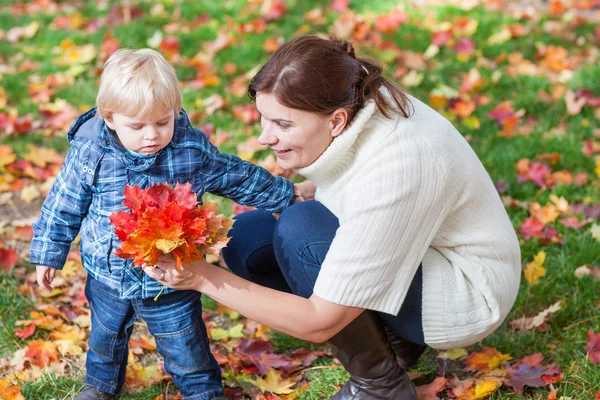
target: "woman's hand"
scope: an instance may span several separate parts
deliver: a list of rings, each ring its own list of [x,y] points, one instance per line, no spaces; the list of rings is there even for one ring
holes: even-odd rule
[[[189,264],[184,265],[184,269],[178,272],[175,261],[172,255],[168,254],[160,257],[156,266],[144,266],[143,269],[146,274],[167,287],[179,290],[192,290],[201,291],[201,287],[205,279],[201,275],[203,264],[209,264],[203,261],[199,261]]]
[[[306,180],[306,181],[296,184],[294,184],[295,203],[306,201],[311,201],[315,199],[316,187],[311,181]]]

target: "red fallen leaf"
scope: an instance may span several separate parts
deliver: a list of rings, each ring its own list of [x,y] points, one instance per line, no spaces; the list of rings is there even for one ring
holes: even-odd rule
[[[520,361],[524,364],[533,367],[540,365],[541,363],[544,359],[545,358],[543,354],[539,353],[535,353],[533,354],[525,357]]]
[[[596,334],[591,328],[588,332],[588,342],[584,348],[587,352],[586,357],[590,360],[595,364],[600,364],[600,333]]]
[[[473,53],[475,48],[475,45],[473,41],[469,39],[462,37],[461,37],[453,47],[453,50],[459,55],[469,55]]]
[[[17,118],[14,122],[14,131],[17,133],[22,134],[30,132],[32,128],[33,124],[33,117],[32,115],[28,115],[26,116]]]
[[[268,53],[274,53],[280,46],[283,42],[283,41],[279,39],[274,37],[270,37],[265,41],[263,45],[263,49]]]
[[[517,164],[517,169],[519,174],[518,181],[523,182],[531,181],[542,187],[553,187],[552,174],[552,169],[545,164],[538,162],[532,162],[528,159],[521,159]]]
[[[568,228],[575,229],[580,229],[585,226],[591,222],[590,220],[585,220],[579,221],[577,217],[568,217],[570,218],[566,218],[559,220],[559,223]]]
[[[330,4],[330,8],[339,13],[346,11],[349,7],[350,0],[332,0]]]
[[[536,237],[540,238],[543,237],[543,231],[545,227],[544,223],[532,217],[529,217],[522,223],[518,230],[524,240],[529,241],[532,237]]]
[[[395,31],[399,28],[401,24],[409,21],[409,14],[397,8],[394,8],[387,14],[377,16],[375,22],[375,29],[382,33],[391,33]]]
[[[0,270],[5,272],[9,272],[16,264],[18,260],[18,253],[14,250],[12,246],[8,246],[7,248],[0,248]]]
[[[274,20],[279,18],[285,14],[287,10],[287,6],[283,0],[265,0],[261,8],[261,12],[264,17],[266,21]]]
[[[135,265],[140,266],[144,264],[155,265],[160,255],[171,253],[174,257],[178,268],[182,268],[182,264],[201,259],[207,254],[218,254],[228,241],[227,232],[232,225],[231,219],[217,213],[217,202],[208,202],[199,207],[196,194],[192,192],[190,183],[183,184],[177,183],[174,189],[168,184],[155,185],[143,190],[137,186],[127,186],[124,192],[125,199],[123,203],[131,212],[121,211],[114,213],[109,217],[115,228],[115,232],[122,244],[114,253],[121,258],[133,258]]]
[[[441,47],[447,44],[452,38],[452,33],[449,31],[436,31],[438,32],[433,32],[431,35],[432,44],[437,45],[435,46]]]
[[[508,383],[513,389],[516,394],[523,394],[524,386],[537,387],[543,387],[548,384],[541,378],[545,368],[541,366],[530,366],[522,363],[515,368],[508,366],[507,370],[511,377]]]
[[[498,126],[503,127],[506,119],[510,119],[516,117],[521,118],[525,112],[521,110],[515,111],[511,103],[507,101],[498,104],[494,109],[487,113],[487,116],[496,122]]]
[[[161,42],[159,46],[159,50],[164,53],[167,58],[168,58],[175,54],[179,53],[180,49],[180,45],[178,37],[174,36],[166,36]]]
[[[246,124],[251,124],[258,121],[260,119],[260,115],[253,104],[249,104],[245,105],[237,105],[233,107],[232,112],[234,117],[240,120]]]
[[[25,328],[15,328],[15,336],[19,337],[20,339],[24,340],[30,337],[34,334],[36,327],[35,323],[31,323]]]
[[[59,362],[57,347],[54,342],[39,340],[29,341],[28,345],[29,345],[25,355],[26,357],[31,359],[31,363],[36,366],[43,368],[49,365],[53,362]]]
[[[584,142],[584,146],[582,148],[582,152],[585,156],[589,157],[595,154],[600,154],[600,141],[595,141],[591,139],[589,139]]]
[[[445,386],[449,379],[444,377],[436,377],[434,381],[429,384],[416,387],[417,397],[420,400],[437,400],[439,399],[437,395],[439,392],[443,390]]]
[[[120,40],[117,38],[112,38],[112,31],[106,31],[108,32],[104,35],[99,54],[98,58],[102,61],[106,61],[114,52],[120,48]]]
[[[248,22],[240,23],[239,27],[240,33],[256,33],[260,34],[266,31],[267,27],[266,21],[262,18],[257,18]]]

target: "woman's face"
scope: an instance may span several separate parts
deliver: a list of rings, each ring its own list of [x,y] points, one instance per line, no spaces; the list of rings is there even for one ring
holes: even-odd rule
[[[296,169],[305,167],[313,163],[327,148],[336,136],[342,132],[347,120],[347,112],[341,108],[330,115],[324,115],[290,108],[279,103],[273,94],[259,92],[256,96],[256,107],[261,116],[261,126],[262,132],[258,139],[258,143],[269,146],[273,150],[279,165],[285,169]]]

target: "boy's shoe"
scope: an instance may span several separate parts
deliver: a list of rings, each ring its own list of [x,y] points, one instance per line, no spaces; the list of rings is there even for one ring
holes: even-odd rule
[[[90,385],[86,385],[80,393],[74,400],[115,400],[119,398],[119,394],[111,394],[107,392],[102,391]]]

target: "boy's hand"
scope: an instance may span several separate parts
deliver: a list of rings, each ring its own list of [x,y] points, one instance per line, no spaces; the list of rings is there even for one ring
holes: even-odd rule
[[[294,184],[295,203],[306,201],[311,201],[315,199],[316,187],[311,181],[306,180],[306,181],[296,184]]]
[[[50,267],[42,266],[36,266],[36,272],[37,282],[40,287],[45,288],[49,293],[52,289],[51,284],[55,277],[56,269]]]

